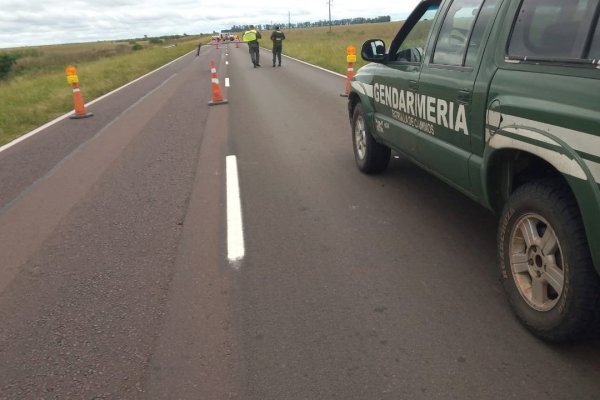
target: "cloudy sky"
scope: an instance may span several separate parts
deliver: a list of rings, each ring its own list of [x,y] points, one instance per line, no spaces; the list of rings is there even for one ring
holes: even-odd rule
[[[0,0],[0,48],[95,41],[175,34],[189,34],[209,33],[229,28],[233,25],[281,23],[287,23],[289,11],[292,23],[328,19],[328,0],[270,0],[235,1],[217,0],[212,1],[198,0],[43,0]],[[395,20],[403,20],[419,1],[405,0],[393,2],[386,0],[332,0],[332,19],[389,15]],[[248,7],[244,3],[253,4]]]

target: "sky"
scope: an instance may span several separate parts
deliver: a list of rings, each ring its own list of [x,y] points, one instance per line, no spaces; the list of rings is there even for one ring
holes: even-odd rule
[[[329,19],[329,0],[255,0],[249,1],[159,0],[0,0],[0,48],[86,42],[170,35],[192,35],[228,29],[234,25],[288,23],[288,14],[292,23]],[[420,0],[404,0],[391,2],[387,0],[331,0],[331,19],[338,19],[388,15],[394,20],[403,20]]]

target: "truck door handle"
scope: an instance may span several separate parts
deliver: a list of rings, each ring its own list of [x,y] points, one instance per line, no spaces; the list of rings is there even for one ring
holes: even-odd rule
[[[465,89],[459,89],[458,92],[458,101],[460,102],[469,103],[471,100],[471,90]]]
[[[409,80],[408,86],[409,90],[417,92],[418,90],[418,82],[414,80]]]

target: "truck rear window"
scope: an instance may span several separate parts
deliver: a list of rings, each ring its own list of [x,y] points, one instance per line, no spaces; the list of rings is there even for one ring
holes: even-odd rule
[[[590,55],[586,45],[589,41],[590,34],[594,32],[597,21],[597,10],[600,0],[524,0],[518,13],[514,25],[508,50],[509,57],[543,59],[588,59]]]

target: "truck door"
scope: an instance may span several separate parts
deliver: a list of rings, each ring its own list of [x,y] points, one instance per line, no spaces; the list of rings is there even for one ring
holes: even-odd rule
[[[387,63],[379,66],[373,81],[375,120],[375,128],[379,137],[401,151],[410,156],[414,156],[417,150],[417,138],[419,131],[414,118],[406,109],[407,101],[412,102],[424,59],[423,54],[432,27],[432,23],[436,14],[441,0],[431,0],[420,3],[408,18],[392,42],[388,54]]]
[[[435,39],[430,41],[428,56],[423,65],[418,84],[419,97],[416,106],[422,119],[430,124],[430,135],[420,135],[417,152],[419,159],[434,172],[451,183],[460,187],[467,192],[472,192],[468,169],[468,162],[472,153],[471,144],[472,128],[481,126],[474,119],[483,119],[485,115],[474,115],[480,113],[472,113],[472,96],[474,84],[479,70],[480,61],[500,0],[454,0],[445,10],[443,21]]]

